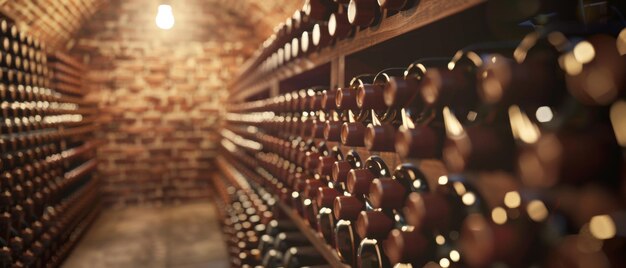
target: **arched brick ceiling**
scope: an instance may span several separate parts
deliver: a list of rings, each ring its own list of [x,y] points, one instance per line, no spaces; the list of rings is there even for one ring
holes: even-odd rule
[[[60,49],[69,48],[74,44],[73,38],[78,34],[85,24],[103,5],[107,4],[112,0],[0,0],[0,11],[9,15],[18,22],[19,28],[26,29],[44,41],[51,47]],[[261,40],[270,35],[274,26],[283,21],[297,9],[301,7],[303,1],[285,0],[206,0],[206,5],[215,7],[220,6],[223,10],[233,13],[241,19],[242,23],[254,28],[255,40]],[[153,0],[157,2],[168,2],[174,5],[185,4],[184,0]],[[258,43],[249,45],[257,47]],[[216,24],[221,23],[217,20]]]
[[[243,17],[247,18],[253,25],[256,25],[257,31],[265,37],[269,36],[276,25],[284,21],[294,13],[294,11],[302,7],[304,0],[220,0],[223,5],[229,6]]]
[[[46,42],[48,46],[57,47],[63,47],[75,35],[85,21],[91,17],[105,0],[0,0],[0,7],[3,13],[8,15],[17,22],[20,28],[29,30],[33,34]]]

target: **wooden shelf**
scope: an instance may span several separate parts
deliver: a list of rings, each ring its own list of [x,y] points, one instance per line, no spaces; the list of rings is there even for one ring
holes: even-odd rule
[[[304,58],[299,58],[277,69],[269,71],[260,70],[259,66],[264,59],[259,58],[262,52],[258,51],[249,61],[244,64],[244,68],[238,77],[228,86],[231,92],[230,99],[234,102],[240,101],[260,93],[266,90],[271,90],[281,80],[301,74],[324,64],[331,64],[335,70],[343,68],[341,63],[346,56],[423,27],[437,21],[479,5],[487,0],[423,0],[415,7],[383,19],[378,25],[358,31],[352,38],[339,41],[334,45],[323,49]],[[343,84],[342,78],[336,78],[334,82],[338,84]]]
[[[337,254],[317,233],[312,230],[306,222],[295,212],[290,207],[280,202],[276,202],[285,213],[296,225],[299,229],[307,238],[313,245],[323,256],[327,260],[329,265],[332,267],[349,268],[350,266],[342,262]]]
[[[349,268],[350,266],[342,262],[334,249],[329,246],[317,233],[313,231],[310,227],[293,209],[279,201],[277,203],[280,208],[296,225],[302,234],[304,234],[311,243],[327,261],[331,267],[342,268]],[[222,170],[222,174],[234,184],[243,189],[247,189],[261,187],[252,181],[249,182],[243,174],[226,159],[222,157],[218,157],[217,160],[218,167]],[[241,165],[240,168],[250,169],[249,167]],[[281,199],[275,195],[276,201]]]

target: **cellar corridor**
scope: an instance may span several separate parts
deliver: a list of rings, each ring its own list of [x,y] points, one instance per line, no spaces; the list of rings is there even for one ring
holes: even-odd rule
[[[225,248],[221,242],[223,238],[220,231],[214,205],[208,202],[194,202],[177,205],[170,205],[162,207],[134,207],[104,212],[93,224],[68,258],[62,267],[67,268],[105,268],[109,267],[124,268],[195,268],[206,267],[217,268],[228,267],[228,261]]]
[[[626,0],[0,0],[0,268],[506,268],[529,267],[562,268],[626,268]]]

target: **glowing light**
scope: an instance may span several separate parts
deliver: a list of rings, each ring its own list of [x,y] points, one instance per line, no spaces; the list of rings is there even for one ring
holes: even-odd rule
[[[348,8],[348,19],[351,24],[355,21],[357,13],[357,7],[355,1],[350,1]]]
[[[525,113],[521,111],[519,107],[515,106],[511,106],[508,111],[509,115],[509,118],[513,136],[517,139],[522,141],[528,144],[532,144],[538,141],[541,134],[539,129],[528,117]]]
[[[444,107],[443,112],[444,123],[448,136],[457,137],[461,136],[465,133],[462,125],[461,124],[448,107]]]
[[[571,76],[575,76],[581,73],[583,68],[582,63],[576,60],[575,56],[570,52],[560,57],[559,62],[559,63],[561,67],[567,74]]]
[[[454,262],[458,262],[460,259],[460,253],[458,251],[454,250],[452,250],[449,255],[451,260]]]
[[[466,193],[467,191],[463,183],[459,182],[455,182],[454,184],[453,182],[453,186],[458,195],[462,195]]]
[[[169,5],[159,5],[157,14],[155,20],[157,26],[161,29],[168,30],[174,27],[175,21],[174,16],[172,12],[172,7]]]
[[[471,192],[466,192],[462,197],[462,201],[465,205],[469,206],[474,204],[476,201],[476,195]]]
[[[591,62],[595,57],[595,50],[592,44],[586,41],[582,41],[575,46],[573,51],[575,59],[579,62],[583,64]]]
[[[436,238],[436,243],[439,245],[443,245],[445,243],[446,239],[441,235],[437,235]]]
[[[469,111],[467,115],[467,119],[472,122],[476,120],[478,113],[474,111]]]
[[[538,121],[542,123],[551,121],[553,118],[553,113],[550,107],[544,106],[538,108],[535,114]]]
[[[501,207],[497,207],[492,210],[491,214],[492,220],[497,224],[501,224],[499,225],[506,223],[507,219],[507,215],[506,211],[502,208]]]
[[[626,101],[617,101],[611,106],[610,115],[611,120],[613,128],[618,144],[623,147],[626,147],[626,117],[623,116],[626,114]]]
[[[449,70],[453,70],[454,69],[456,64],[454,63],[456,62],[449,62],[447,66]]]
[[[331,36],[334,36],[337,28],[337,23],[335,14],[333,12],[330,17],[328,23],[328,31]]]
[[[443,268],[448,268],[450,266],[450,262],[447,258],[443,258],[439,261],[439,265]]]
[[[519,193],[515,191],[513,191],[505,194],[504,201],[505,205],[510,208],[516,208],[520,206],[521,204],[521,197]]]
[[[438,182],[440,185],[444,185],[448,183],[448,177],[444,175],[445,176],[441,176],[438,178]]]
[[[537,222],[540,222],[546,219],[548,215],[548,211],[544,203],[538,200],[534,200],[530,202],[529,202],[527,206],[526,210],[528,214],[531,219]]]
[[[598,215],[600,216],[595,216],[591,218],[590,222],[589,227],[591,233],[595,238],[604,240],[613,238],[616,234],[616,228],[615,223],[612,218],[608,215]]]

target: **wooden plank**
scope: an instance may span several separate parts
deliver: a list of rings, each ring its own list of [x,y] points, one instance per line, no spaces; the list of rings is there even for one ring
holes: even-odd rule
[[[84,155],[86,153],[91,152],[101,145],[104,144],[104,141],[88,141],[83,144],[83,145],[69,149],[66,150],[62,152],[62,158],[65,160],[73,160],[80,156]]]
[[[84,65],[81,63],[76,59],[64,53],[63,53],[56,51],[52,53],[51,54],[51,58],[50,56],[49,62],[59,61],[69,65],[76,69],[78,69],[82,73],[85,69]]]
[[[87,93],[79,87],[77,86],[62,82],[51,82],[50,87],[51,88],[58,91],[72,95],[76,95],[83,96]]]
[[[310,54],[307,58],[300,58],[275,70],[269,72],[264,72],[258,68],[263,60],[257,57],[262,53],[257,51],[254,57],[244,64],[245,69],[238,78],[236,78],[229,88],[231,92],[231,101],[237,101],[256,94],[267,89],[270,82],[274,79],[280,80],[296,75],[332,61],[335,58],[344,57],[353,53],[383,42],[406,33],[420,28],[437,21],[479,5],[487,0],[421,0],[418,6],[383,19],[377,26],[358,31],[353,38],[339,41],[335,46],[325,48],[319,52]]]
[[[60,72],[53,72],[53,77],[52,75],[53,82],[70,84],[79,88],[83,87],[82,86],[82,83],[81,78],[74,77]]]
[[[342,268],[349,268],[350,266],[342,262],[334,249],[331,248],[318,234],[314,232],[304,220],[294,211],[292,209],[281,202],[276,202],[279,206],[285,213],[296,225],[302,234],[304,234],[307,238],[324,258],[326,259],[331,267]]]
[[[93,132],[97,130],[99,126],[94,125],[91,125],[87,126],[73,128],[61,130],[59,134],[63,138],[65,138]]]
[[[338,61],[337,74],[337,82],[336,86],[342,86],[346,84],[345,77],[345,71],[346,65],[345,60],[345,56],[340,56],[337,61]]]
[[[50,114],[71,114],[90,115],[97,115],[99,112],[100,111],[96,108],[77,108],[79,109],[71,110],[67,109],[69,110],[62,109],[54,110],[50,111]]]
[[[66,64],[64,64],[60,62],[50,62],[52,63],[48,63],[48,67],[55,71],[56,72],[60,72],[69,75],[79,78],[83,75],[80,70],[75,69]]]
[[[94,101],[88,101],[81,98],[73,97],[75,96],[70,96],[63,94],[58,98],[56,100],[59,102],[74,103],[79,105],[80,106],[96,106],[98,103]]]

